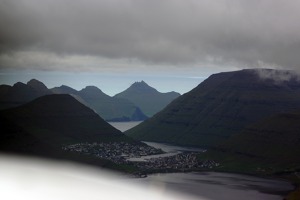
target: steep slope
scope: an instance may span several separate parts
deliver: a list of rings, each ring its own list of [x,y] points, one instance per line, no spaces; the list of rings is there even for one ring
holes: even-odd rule
[[[141,108],[141,109],[146,115],[150,117],[160,111],[167,105],[176,98],[180,96],[180,94],[175,92],[161,93],[159,92],[155,89],[151,87],[143,81],[139,82],[136,82],[129,87],[129,88],[124,91],[120,93],[115,95],[115,97],[120,98],[126,99],[132,102],[136,105]]]
[[[263,159],[274,160],[279,162],[292,163],[298,163],[300,166],[300,112],[296,112],[294,113],[284,113],[275,115],[262,120],[246,128],[240,133],[233,135],[229,140],[224,142],[220,147],[223,151],[231,152],[258,157],[262,157]]]
[[[62,146],[70,144],[90,142],[88,143],[101,142],[124,141],[131,143],[137,143],[129,138],[100,118],[94,111],[80,103],[70,95],[61,94],[59,95],[47,95],[36,99],[24,105],[6,110],[0,111],[0,151],[34,155],[59,159],[63,159],[103,166],[104,165],[115,166],[109,161],[86,155],[82,155],[70,152],[63,151]]]
[[[0,109],[4,109],[18,106],[26,103],[36,98],[47,94],[51,94],[52,92],[41,82],[37,80],[33,79],[26,84],[19,82],[13,85],[14,86],[2,85],[0,87],[0,95],[1,93],[0,100]]]
[[[60,147],[65,144],[79,142],[92,142],[103,141],[126,140],[132,141],[130,140],[119,131],[107,123],[92,110],[79,102],[70,95],[61,94],[59,95],[47,95],[36,99],[24,105],[14,108],[6,110],[0,112],[0,115],[3,120],[15,125],[25,132],[31,135],[32,138],[37,138],[44,143],[47,143],[52,146]],[[1,136],[5,135],[5,133],[1,131]],[[4,141],[2,137],[1,141]]]
[[[191,91],[178,98],[174,101],[161,112],[137,126],[127,132],[128,135],[140,140],[166,142],[184,145],[190,145],[211,147],[215,147],[222,142],[228,139],[231,135],[239,132],[247,126],[264,118],[277,113],[293,111],[300,108],[300,82],[296,77],[290,76],[290,79],[275,79],[283,76],[285,77],[292,72],[269,70],[242,70],[240,71],[230,72],[215,74],[211,76]],[[272,78],[268,76],[261,77],[261,72],[268,74],[272,74]]]

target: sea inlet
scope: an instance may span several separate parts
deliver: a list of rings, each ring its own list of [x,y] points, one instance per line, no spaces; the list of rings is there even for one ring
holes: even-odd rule
[[[248,200],[282,200],[287,193],[295,187],[292,184],[286,181],[238,174],[211,172],[189,172],[187,173],[167,173],[153,174],[149,175],[145,178],[141,178],[131,179],[130,181],[145,185],[145,186],[163,193],[177,192],[190,195],[199,199],[214,200],[241,200],[239,199]],[[191,151],[198,152],[205,151],[202,149],[197,149],[158,143],[150,142],[144,142],[149,145],[161,149],[165,152],[163,156],[170,156],[175,155],[181,152],[186,152]],[[117,123],[118,124],[110,123],[123,132],[139,123],[127,122]],[[148,156],[135,159],[140,161],[151,158]],[[158,155],[151,156],[157,157]]]

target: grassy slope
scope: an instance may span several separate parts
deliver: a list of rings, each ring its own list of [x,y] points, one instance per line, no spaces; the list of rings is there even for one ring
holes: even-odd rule
[[[300,108],[300,92],[299,87],[300,83],[295,81],[284,82],[280,85],[270,80],[260,80],[255,72],[250,70],[241,70],[243,71],[221,73],[213,75],[203,82],[196,88],[178,98],[170,104],[162,111],[150,119],[125,133],[137,139],[149,141],[165,142],[183,145],[214,147],[234,134],[238,133],[249,125],[268,116],[285,111],[289,112]]]

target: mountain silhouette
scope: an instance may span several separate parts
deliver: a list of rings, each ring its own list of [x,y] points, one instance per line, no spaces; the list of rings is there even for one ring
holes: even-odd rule
[[[19,82],[18,82],[12,86],[6,85],[1,85],[0,88],[0,95],[1,93],[0,100],[0,109],[4,109],[18,106],[26,103],[36,98],[47,94],[51,94],[52,92],[41,82],[37,80],[33,79],[26,84]]]
[[[147,118],[144,114],[139,115],[139,117],[135,114],[137,106],[131,102],[125,99],[121,99],[113,97],[111,97],[103,92],[98,88],[94,86],[88,86],[79,91],[64,85],[63,86],[52,88],[52,92],[59,94],[71,94],[78,100],[91,108],[107,121],[141,121]],[[133,120],[132,116],[136,116]]]
[[[132,102],[136,105],[149,117],[153,116],[155,114],[160,111],[167,105],[176,98],[180,96],[180,94],[175,92],[161,93],[156,90],[143,81],[139,82],[136,82],[132,84],[129,88],[124,91],[120,93],[115,95],[115,97],[120,98],[126,99]]]
[[[101,159],[91,158],[62,151],[62,147],[69,144],[89,142],[103,142],[124,141],[134,143],[135,141],[126,136],[106,122],[92,110],[78,101],[70,95],[66,94],[55,94],[53,95],[46,95],[38,98],[26,104],[13,108],[0,111],[1,126],[0,143],[0,150],[6,152],[13,152],[17,153],[35,155],[54,158],[71,160],[88,163],[101,164],[108,162]]]
[[[262,70],[251,69],[247,70],[220,73],[212,75],[192,90],[178,98],[170,104],[161,112],[130,130],[127,131],[127,134],[139,140],[173,143],[183,145],[189,145],[205,147],[218,147],[218,145],[227,140],[234,134],[240,133],[246,127],[267,117],[284,112],[292,112],[300,108],[300,81],[296,76],[287,76],[294,73],[280,70]]]

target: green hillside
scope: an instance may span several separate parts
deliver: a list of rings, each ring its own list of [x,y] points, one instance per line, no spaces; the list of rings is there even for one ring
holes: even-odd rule
[[[214,74],[204,81],[191,91],[178,98],[170,104],[162,111],[156,115],[130,130],[125,133],[138,140],[164,142],[182,145],[188,145],[204,147],[216,147],[231,136],[241,131],[246,127],[273,114],[285,112],[291,112],[300,108],[300,82],[295,78],[279,82],[273,79],[263,79],[258,76],[257,70],[240,70],[242,71],[229,72]],[[281,74],[290,73],[285,71],[266,70],[266,72]]]
[[[244,129],[213,149],[209,149],[207,152],[200,156],[200,159],[211,159],[222,164],[213,170],[240,173],[265,175],[270,175],[287,179],[298,184],[300,183],[299,175],[300,167],[300,112],[294,112],[292,113],[284,113],[271,116],[260,121]]]
[[[227,141],[226,141],[219,147],[223,150],[230,152],[245,154],[250,156],[261,157],[265,159],[272,160],[278,160],[285,163],[293,163],[297,162],[300,165],[300,112],[294,113],[285,113],[279,114],[269,117],[254,124],[248,127],[241,132],[233,136]]]

